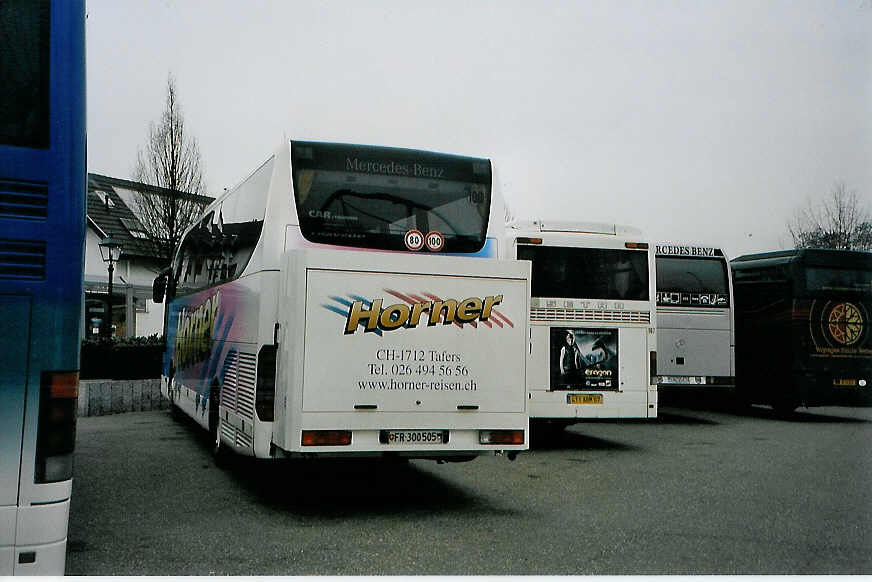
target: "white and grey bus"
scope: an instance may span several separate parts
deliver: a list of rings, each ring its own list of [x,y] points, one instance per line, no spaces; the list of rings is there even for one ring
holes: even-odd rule
[[[735,348],[732,282],[728,259],[720,248],[679,244],[660,244],[656,246],[657,318],[658,383],[661,391],[690,388],[698,390],[706,389],[729,390],[735,387]]]
[[[529,263],[497,259],[505,212],[489,160],[417,150],[290,140],[243,182],[207,207],[201,219],[184,235],[170,272],[155,280],[155,299],[168,295],[168,325],[163,390],[174,408],[183,410],[211,432],[216,449],[265,458],[329,456],[391,456],[459,461],[498,450],[512,457],[527,446],[528,421],[524,386],[529,306]]]
[[[593,418],[651,418],[657,416],[657,391],[652,379],[652,367],[656,354],[653,266],[654,256],[638,229],[612,224],[539,221],[512,221],[507,225],[505,257],[530,261],[532,265],[530,325],[531,329],[530,361],[527,387],[531,419],[546,419],[550,425],[564,425]]]

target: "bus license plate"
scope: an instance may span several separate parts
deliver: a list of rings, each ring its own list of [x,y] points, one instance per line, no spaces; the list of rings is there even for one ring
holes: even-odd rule
[[[857,387],[857,379],[834,379],[834,386],[839,387]]]
[[[686,376],[660,376],[658,379],[658,383],[669,384],[679,384],[702,385],[706,384],[706,377]]]
[[[567,394],[567,404],[594,404],[598,405],[603,403],[603,394]]]
[[[381,431],[380,438],[380,443],[391,445],[413,445],[444,444],[447,440],[446,435],[447,431],[433,430],[387,430]]]

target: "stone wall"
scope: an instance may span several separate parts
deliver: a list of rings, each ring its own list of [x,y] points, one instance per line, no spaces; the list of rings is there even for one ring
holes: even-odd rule
[[[80,380],[79,384],[78,407],[78,417],[95,416],[128,412],[158,410],[167,409],[169,404],[167,400],[162,397],[160,390],[160,379],[144,379],[140,380]]]

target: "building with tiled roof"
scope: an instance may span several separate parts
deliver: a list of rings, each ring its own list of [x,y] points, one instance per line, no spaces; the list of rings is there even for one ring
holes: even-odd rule
[[[136,182],[88,173],[87,218],[84,283],[85,291],[85,303],[83,333],[87,337],[97,336],[108,312],[108,269],[101,256],[98,244],[109,235],[122,244],[122,256],[114,270],[112,311],[113,335],[120,337],[141,336],[162,333],[164,305],[152,303],[152,281],[165,262],[160,260],[135,212],[138,195],[166,196],[178,195],[169,190]],[[181,194],[207,206],[214,199],[204,196]]]

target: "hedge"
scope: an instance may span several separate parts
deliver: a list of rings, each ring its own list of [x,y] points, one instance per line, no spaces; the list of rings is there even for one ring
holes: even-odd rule
[[[148,337],[122,338],[111,338],[107,340],[83,340],[81,348],[80,379],[115,379],[120,380],[160,378],[166,341],[156,334]]]

